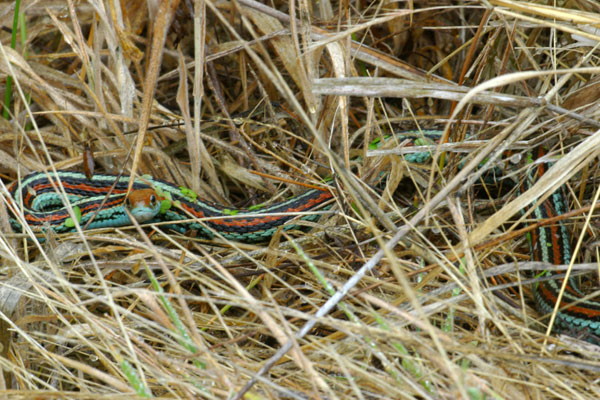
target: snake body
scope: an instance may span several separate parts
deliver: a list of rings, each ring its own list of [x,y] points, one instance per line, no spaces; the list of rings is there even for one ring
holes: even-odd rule
[[[139,223],[150,222],[172,222],[166,226],[182,233],[196,229],[201,236],[209,238],[219,235],[227,239],[243,242],[258,242],[268,240],[281,225],[285,229],[298,228],[298,223],[288,223],[300,213],[305,213],[319,207],[333,197],[328,190],[313,189],[293,198],[264,207],[247,210],[230,208],[202,200],[193,191],[162,180],[146,177],[135,180],[131,193],[126,196],[129,176],[117,176],[109,174],[96,174],[89,180],[82,172],[59,171],[49,174],[39,172],[28,175],[19,183],[15,182],[9,188],[12,209],[20,209],[21,199],[24,219],[36,233],[49,228],[58,233],[75,231],[75,224],[56,189],[58,178],[62,184],[81,226],[88,225],[88,229],[127,226],[132,224],[126,209],[130,212]],[[320,216],[317,212],[303,215],[300,219],[314,221]],[[12,218],[11,223],[16,230],[22,230],[18,218]]]
[[[170,228],[182,233],[195,229],[201,236],[210,238],[219,235],[227,239],[244,242],[259,242],[268,240],[278,228],[289,229],[297,228],[299,219],[314,221],[320,217],[314,210],[324,206],[333,196],[328,190],[313,189],[293,198],[257,209],[247,210],[232,209],[200,199],[190,190],[162,180],[149,177],[136,179],[130,194],[126,195],[129,176],[98,174],[88,180],[83,173],[65,171],[48,174],[39,172],[28,175],[20,183],[16,182],[9,187],[10,197],[9,205],[14,216],[21,210],[25,221],[36,233],[49,228],[58,233],[74,231],[75,224],[57,191],[56,181],[60,180],[78,219],[79,224],[91,228],[126,226],[132,224],[125,208],[140,222],[166,222]],[[585,299],[575,279],[569,279],[555,322],[556,330],[574,334],[590,342],[600,344],[600,302]],[[539,227],[532,233],[532,259],[555,264],[568,264],[570,260],[569,234],[562,222],[552,226]],[[534,287],[534,296],[539,309],[545,316],[553,312],[562,283],[562,279],[554,279],[541,282]],[[559,215],[565,211],[565,198],[560,189],[534,210],[535,219],[541,220]],[[405,157],[413,162],[425,162],[429,159],[428,154],[417,154]],[[537,176],[543,174],[547,166],[540,162],[537,167]],[[12,226],[19,231],[22,227],[17,218],[11,218]],[[425,140],[434,135],[435,131],[428,131]]]
[[[575,335],[591,343],[600,344],[600,303],[594,299],[586,299],[576,278],[570,277],[565,288],[554,323],[555,330],[561,331]],[[538,227],[532,231],[531,240],[531,251],[533,260],[556,265],[569,265],[572,255],[570,244],[570,233],[562,220],[553,225]],[[554,310],[555,306],[558,301],[563,279],[554,279],[539,282],[534,289],[534,297],[538,308],[543,315],[550,315]],[[563,188],[560,188],[532,211],[536,220],[541,221],[561,215],[567,211],[567,203]],[[538,163],[532,176],[528,176],[525,185],[529,187],[535,178],[544,174],[549,165],[545,163]],[[536,158],[541,158],[544,154],[544,149],[540,147],[537,151]]]

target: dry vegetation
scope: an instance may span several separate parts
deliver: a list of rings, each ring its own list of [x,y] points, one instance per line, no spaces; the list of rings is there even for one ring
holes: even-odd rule
[[[586,234],[576,262],[595,260],[596,222],[583,226],[598,180],[596,136],[600,90],[597,83],[600,7],[595,0],[548,2],[508,1],[306,2],[202,1],[36,1],[23,3],[15,49],[10,48],[15,2],[1,3],[0,93],[9,92],[10,104],[0,122],[0,189],[26,173],[51,168],[81,170],[86,145],[93,151],[97,172],[150,174],[194,189],[201,197],[233,207],[245,207],[307,190],[301,184],[322,185],[322,178],[333,177],[334,204],[307,233],[277,234],[270,243],[251,245],[181,235],[156,227],[113,229],[50,237],[40,245],[11,231],[3,201],[0,206],[2,285],[2,393],[25,398],[125,398],[137,394],[169,398],[231,398],[254,378],[245,399],[417,398],[591,399],[600,397],[598,348],[567,336],[544,335],[546,325],[533,305],[531,296],[529,251],[519,211],[539,195],[548,195],[553,187],[568,183],[572,232]],[[548,185],[533,195],[505,188],[484,188],[473,178],[478,162],[459,170],[457,154],[473,159],[512,149],[512,163],[499,162],[498,168],[514,182],[528,173],[523,152],[542,143],[570,163],[548,177]],[[384,134],[415,129],[447,130],[448,142],[470,141],[441,155],[448,160],[441,172],[431,164],[409,164],[391,151],[369,152],[369,143]],[[281,359],[273,355],[292,343]],[[390,172],[385,184],[379,183],[383,171]]]

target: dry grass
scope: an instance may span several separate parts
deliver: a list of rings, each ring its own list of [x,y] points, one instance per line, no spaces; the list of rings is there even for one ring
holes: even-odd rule
[[[28,398],[126,398],[136,393],[168,398],[230,398],[255,378],[246,398],[584,399],[600,397],[598,348],[565,336],[544,336],[545,326],[531,302],[530,270],[541,266],[528,262],[528,247],[521,229],[519,209],[565,182],[571,193],[571,228],[586,235],[579,262],[595,252],[596,224],[581,228],[597,184],[598,83],[599,6],[595,0],[571,0],[559,8],[522,1],[449,1],[312,3],[196,2],[195,20],[190,13],[191,2],[164,1],[148,13],[147,2],[55,2],[42,0],[20,5],[25,29],[14,50],[9,48],[14,2],[1,3],[0,81],[5,92],[8,74],[13,80],[9,118],[0,121],[0,172],[5,185],[29,172],[53,168],[80,170],[86,143],[94,153],[98,171],[150,174],[194,189],[205,199],[242,207],[305,190],[292,182],[319,184],[320,177],[335,176],[336,205],[306,234],[277,235],[269,244],[253,245],[203,240],[150,227],[97,231],[51,238],[39,246],[11,232],[1,212],[0,254],[3,266],[0,395]],[[516,154],[542,143],[566,157],[533,191],[518,196],[512,191],[482,195],[474,178],[479,160],[512,149]],[[470,143],[453,149],[467,154],[471,163],[458,170],[456,152],[445,153],[449,162],[441,171],[428,165],[409,165],[392,152],[367,153],[368,144],[382,134],[417,128],[446,130],[453,143],[470,136]],[[504,169],[517,181],[525,175],[524,157],[517,161]],[[259,378],[256,374],[280,348],[292,347]],[[383,171],[391,172],[385,189],[373,186]]]

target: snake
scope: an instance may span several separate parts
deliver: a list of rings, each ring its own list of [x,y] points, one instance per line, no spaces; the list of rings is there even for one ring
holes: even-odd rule
[[[166,227],[181,233],[197,231],[201,237],[211,238],[217,236],[236,241],[250,243],[261,242],[270,239],[279,227],[287,230],[299,228],[301,220],[316,221],[320,215],[311,211],[321,207],[333,197],[329,190],[312,189],[295,197],[266,206],[247,209],[235,209],[203,200],[192,190],[166,181],[147,176],[135,178],[131,192],[127,195],[130,177],[126,175],[96,174],[89,179],[81,172],[59,170],[54,173],[35,172],[8,186],[11,201],[9,207],[14,217],[22,202],[23,219],[35,233],[50,229],[59,234],[76,231],[75,222],[67,207],[63,206],[63,198],[57,191],[59,179],[67,197],[74,215],[80,226],[90,229],[127,226],[132,225],[128,211],[138,223],[167,223]],[[22,228],[18,218],[13,217],[10,224],[19,232]]]
[[[60,170],[54,172],[35,172],[8,186],[12,228],[20,232],[24,222],[37,234],[50,229],[57,233],[73,232],[76,228],[74,216],[80,226],[90,229],[131,226],[130,214],[139,223],[161,223],[180,233],[195,231],[202,237],[211,238],[218,236],[230,240],[249,243],[267,242],[279,228],[286,230],[306,228],[302,221],[317,221],[320,215],[316,210],[326,208],[333,198],[330,188],[315,188],[280,202],[247,209],[230,208],[201,199],[195,192],[182,186],[149,176],[137,177],[128,195],[129,175],[95,174],[89,179],[83,173]],[[554,323],[553,330],[566,333],[595,344],[600,344],[600,302],[586,298],[576,280],[569,277]],[[550,264],[569,264],[571,256],[569,232],[562,221],[553,225],[539,226],[531,232],[530,249],[532,259]],[[563,278],[541,280],[533,286],[533,295],[538,309],[545,317],[552,313],[558,300]],[[563,214],[566,210],[566,200],[563,190],[559,189],[532,211],[536,220],[540,221]],[[412,132],[403,133],[399,140],[410,138],[410,145],[421,145],[422,138],[429,143],[439,137],[440,131],[428,131],[415,136]],[[530,185],[536,176],[541,176],[549,166],[544,163],[538,163],[535,170],[527,177],[525,184]],[[426,153],[405,154],[407,161],[423,163],[429,159]],[[58,190],[59,180],[71,206],[71,214]],[[376,148],[385,141],[377,140],[371,143],[370,148]]]
[[[563,278],[546,280],[535,284],[533,293],[538,310],[545,315],[553,314],[557,302],[560,301],[553,328],[558,331],[572,335],[594,344],[600,345],[600,301],[593,299],[587,299],[575,277],[569,277],[561,299],[560,294],[563,283]],[[530,242],[532,260],[557,265],[570,265],[572,254],[570,243],[570,234],[563,220],[552,225],[540,226],[532,231]],[[567,202],[564,187],[560,187],[538,206],[533,208],[533,214],[537,222],[563,215],[567,210]],[[536,168],[532,169],[523,183],[526,189],[531,186],[535,178],[543,175],[551,164],[547,163],[537,163]],[[545,153],[544,147],[537,147],[535,159],[540,159]]]

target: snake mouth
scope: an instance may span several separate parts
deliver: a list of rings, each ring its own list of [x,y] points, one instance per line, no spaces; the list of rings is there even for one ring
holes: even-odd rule
[[[144,223],[149,221],[155,217],[157,213],[156,211],[149,209],[146,207],[138,207],[130,209],[131,216],[132,215],[138,223]]]

